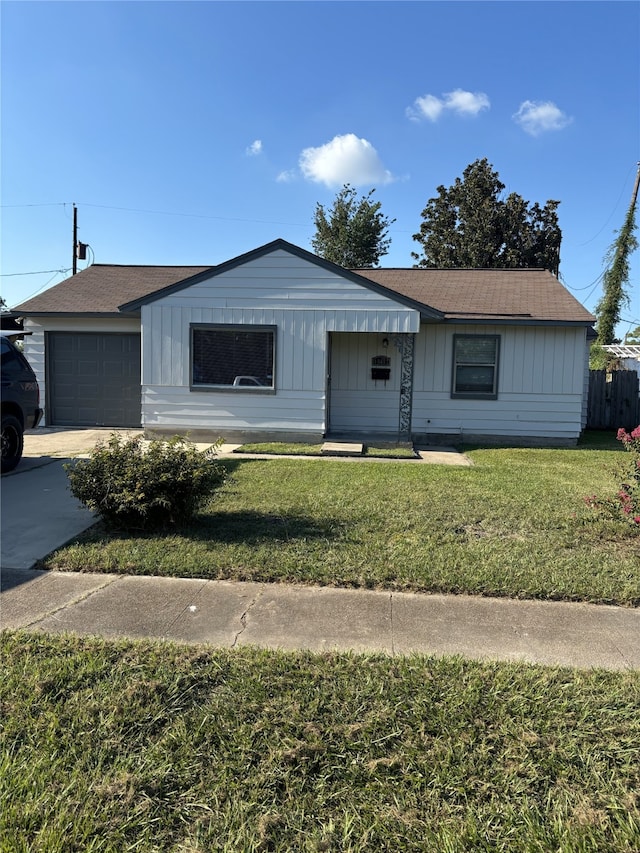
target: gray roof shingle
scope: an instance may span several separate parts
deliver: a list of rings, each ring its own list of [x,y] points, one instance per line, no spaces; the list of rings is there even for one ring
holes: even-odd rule
[[[595,319],[561,284],[549,271],[530,269],[359,269],[352,272],[390,291],[401,295],[420,306],[426,306],[442,313],[445,319],[488,321],[492,320],[533,321],[592,324]],[[52,314],[119,314],[119,306],[149,297],[164,289],[209,270],[216,271],[214,266],[139,266],[95,264],[13,309],[23,315]]]
[[[130,301],[141,298],[211,268],[206,266],[151,266],[95,264],[15,307],[14,311],[24,314],[60,313],[65,314],[119,314],[119,306]]]
[[[406,297],[441,311],[447,319],[493,319],[506,318],[543,321],[592,323],[595,319],[565,288],[551,272],[541,269],[361,269],[354,272]]]

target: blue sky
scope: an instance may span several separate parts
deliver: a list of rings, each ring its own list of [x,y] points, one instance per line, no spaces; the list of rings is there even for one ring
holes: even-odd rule
[[[423,208],[441,184],[448,186],[475,160],[486,156],[507,188],[531,202],[558,199],[562,232],[561,279],[591,311],[600,296],[604,257],[627,213],[640,153],[640,4],[633,2],[273,2],[118,2],[32,2],[5,0],[1,5],[2,59],[2,294],[10,307],[65,278],[71,266],[72,203],[78,204],[79,239],[90,245],[89,259],[98,263],[217,264],[280,237],[310,250],[316,202],[328,208],[344,183],[355,185],[360,196],[374,187],[384,215],[397,220],[390,229],[391,247],[381,266],[410,267]],[[624,309],[619,335],[640,323],[639,252],[632,257],[631,304]]]

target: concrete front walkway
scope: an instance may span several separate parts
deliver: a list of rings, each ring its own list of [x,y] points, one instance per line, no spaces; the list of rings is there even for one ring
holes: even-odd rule
[[[81,428],[39,427],[24,434],[24,457],[15,473],[56,459],[66,459],[89,454],[98,442],[106,442],[114,432],[124,437],[143,436],[145,431],[139,429]],[[416,448],[417,459],[363,457],[356,452],[327,452],[324,456],[303,458],[325,458],[334,460],[338,457],[344,461],[361,462],[401,462],[468,466],[472,464],[469,458],[452,447],[439,446]],[[284,458],[258,454],[236,454],[235,451],[242,445],[235,443],[223,443],[219,450],[219,457],[224,458]],[[206,443],[195,443],[202,450],[211,445]]]

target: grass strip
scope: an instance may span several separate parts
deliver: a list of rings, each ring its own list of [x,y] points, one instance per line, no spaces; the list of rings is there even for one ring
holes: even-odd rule
[[[56,637],[18,632],[2,635],[2,704],[0,850],[15,853],[101,853],[105,851],[190,851],[426,851],[565,851],[630,853],[640,848],[640,712],[640,675],[446,659],[269,652],[252,649],[216,650],[156,643]]]

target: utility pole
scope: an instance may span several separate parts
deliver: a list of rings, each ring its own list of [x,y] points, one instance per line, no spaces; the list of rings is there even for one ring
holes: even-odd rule
[[[77,236],[77,208],[74,202],[73,207],[73,236],[72,259],[72,275],[77,274],[77,259],[86,260],[86,254],[87,244],[78,241]]]
[[[637,171],[634,189],[633,192],[630,207],[632,211],[635,209],[640,183],[640,162],[638,162],[637,167]]]
[[[75,275],[77,272],[77,251],[78,247],[77,242],[77,209],[75,203],[73,205],[73,236],[72,259],[72,275]]]
[[[640,163],[638,163],[635,183],[629,208],[617,239],[609,250],[610,264],[603,277],[603,295],[595,310],[597,318],[597,343],[603,346],[611,345],[615,339],[615,327],[619,323],[621,306],[629,300],[625,289],[629,276],[629,257],[639,244],[634,234],[636,225],[635,218],[635,211],[640,182]]]

